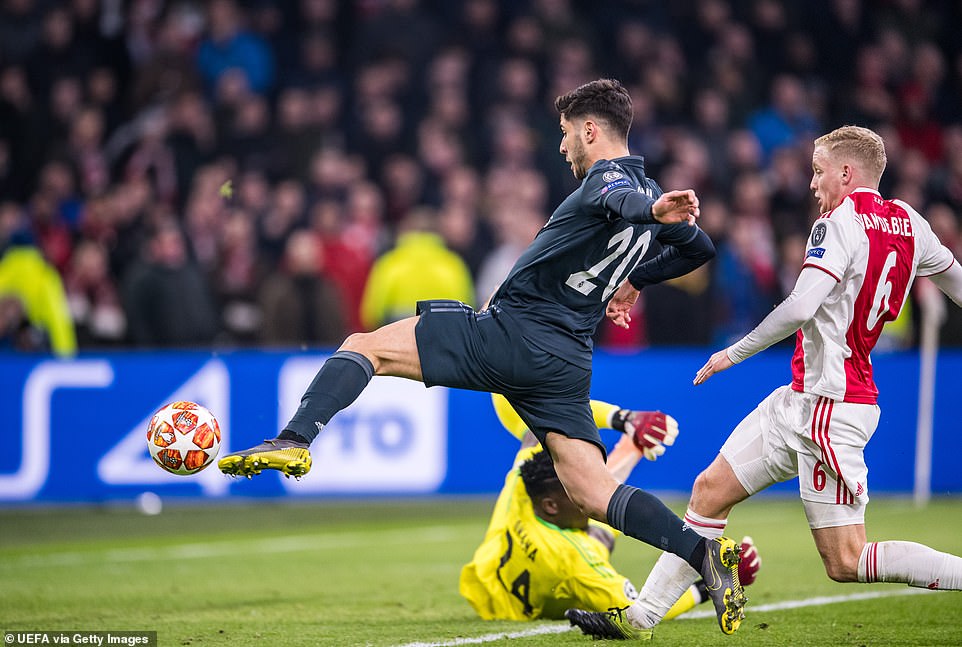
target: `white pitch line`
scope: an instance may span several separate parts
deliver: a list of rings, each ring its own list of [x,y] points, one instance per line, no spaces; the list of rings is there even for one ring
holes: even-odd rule
[[[203,559],[241,555],[323,551],[333,549],[342,549],[348,546],[448,542],[454,534],[449,526],[435,526],[408,530],[387,531],[377,534],[357,532],[332,533],[309,535],[292,535],[259,539],[222,540],[209,542],[172,544],[160,547],[155,546],[105,549],[86,551],[56,551],[48,553],[32,553],[7,557],[0,561],[0,570],[25,568],[74,566],[92,564],[128,563],[166,559]]]
[[[787,610],[807,607],[822,606],[831,604],[882,598],[935,593],[926,589],[906,587],[907,588],[884,591],[873,591],[837,596],[821,596],[807,599],[778,602],[755,606],[749,605],[748,610],[749,615],[754,613]],[[714,611],[707,610],[687,613],[675,619],[688,619],[711,618],[715,617]]]
[[[821,596],[812,598],[779,602],[748,607],[749,614],[786,610],[872,599],[934,593],[926,589],[908,588],[904,589],[859,593],[837,596]],[[517,639],[546,634],[562,633],[575,630],[575,628],[568,625],[558,624],[548,624],[536,626],[526,630],[514,632],[502,632],[435,642],[420,642],[406,643],[396,647],[455,647],[463,645],[481,644],[506,639]],[[680,616],[675,620],[715,618],[714,611],[695,611]]]
[[[526,630],[514,632],[503,632],[473,637],[466,637],[440,642],[421,642],[407,643],[397,647],[453,647],[462,645],[481,644],[498,640],[524,638],[540,635],[563,633],[575,629],[569,625],[555,624],[536,626]]]

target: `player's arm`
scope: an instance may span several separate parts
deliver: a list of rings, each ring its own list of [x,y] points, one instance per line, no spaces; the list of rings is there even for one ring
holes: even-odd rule
[[[641,289],[647,286],[687,274],[715,257],[715,248],[710,238],[700,228],[681,225],[665,227],[658,235],[658,241],[664,243],[661,252],[641,263],[629,274],[627,279],[610,299],[606,309],[606,315],[616,326],[628,328],[631,320],[630,311],[636,301]]]
[[[957,305],[962,307],[962,268],[951,250],[942,243],[927,221],[908,204],[900,200],[893,200],[910,214],[912,222],[911,226],[914,232],[918,260],[917,277],[929,278],[935,285]]]
[[[962,267],[956,259],[949,268],[943,272],[929,276],[933,283],[957,305],[962,307]]]
[[[713,258],[717,252],[709,236],[697,226],[693,228],[676,225],[663,228],[657,235],[658,241],[664,245],[661,252],[639,264],[628,276],[628,281],[637,291],[647,286],[685,275]]]
[[[602,213],[607,217],[618,217],[635,224],[667,224],[684,223],[692,226],[700,214],[698,197],[692,189],[664,192],[653,180],[645,178],[646,183],[640,192],[635,183],[618,164],[608,161],[597,162],[590,170],[582,191],[583,207],[592,212]]]
[[[692,226],[700,214],[699,201],[693,189],[679,190],[662,193],[657,189],[659,194],[656,199],[627,185],[619,185],[615,182],[606,185],[609,189],[604,204],[606,208],[630,222],[638,224],[667,224],[684,223]],[[658,187],[654,183],[650,182],[651,187]]]
[[[814,267],[803,267],[792,293],[780,304],[752,331],[740,340],[726,349],[716,352],[698,372],[694,380],[695,385],[701,384],[714,374],[722,371],[765,349],[796,331],[813,317],[818,308],[825,300],[838,282],[834,276]]]

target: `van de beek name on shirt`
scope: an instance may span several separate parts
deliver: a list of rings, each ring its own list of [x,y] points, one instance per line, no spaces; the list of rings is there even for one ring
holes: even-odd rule
[[[899,235],[907,237],[914,237],[910,222],[910,218],[904,218],[894,217],[888,218],[875,214],[860,214],[856,213],[855,218],[866,230],[871,229],[880,230],[890,234]]]

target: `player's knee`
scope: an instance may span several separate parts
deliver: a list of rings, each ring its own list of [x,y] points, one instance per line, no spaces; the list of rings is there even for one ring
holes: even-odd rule
[[[857,574],[858,562],[857,558],[853,560],[843,555],[833,554],[833,555],[822,555],[823,562],[827,576],[834,581],[842,583],[853,582],[858,581]]]
[[[568,492],[569,497],[582,513],[591,518],[600,520],[604,519],[607,511],[606,506],[599,505],[599,501],[597,496],[593,496],[593,493],[580,489],[571,488]]]
[[[338,349],[340,351],[350,351],[364,356],[371,362],[376,374],[381,364],[381,359],[378,354],[374,345],[375,339],[373,333],[365,332],[360,333],[353,333],[347,337]]]
[[[717,519],[727,518],[733,506],[745,499],[748,495],[744,488],[738,481],[727,461],[719,456],[711,465],[698,475],[693,485],[690,506],[691,510],[706,517]]]
[[[825,563],[825,567],[826,573],[830,579],[836,582],[842,583],[857,582],[857,572],[848,568],[843,565],[832,563]]]
[[[711,491],[711,484],[712,480],[710,475],[706,469],[698,474],[693,484],[692,491],[693,496],[696,495],[703,496]]]
[[[342,343],[338,350],[345,351],[362,352],[365,346],[365,341],[369,334],[370,333],[357,333],[357,332],[349,335]]]
[[[699,474],[696,478],[692,488],[690,506],[693,510],[701,512],[715,507],[713,502],[714,494],[719,491],[721,485],[716,478],[712,475],[711,470],[707,469]]]
[[[586,516],[597,520],[604,521],[606,517],[608,500],[610,496],[606,498],[600,488],[594,487],[584,482],[575,480],[574,482],[563,483],[568,497],[573,504]]]

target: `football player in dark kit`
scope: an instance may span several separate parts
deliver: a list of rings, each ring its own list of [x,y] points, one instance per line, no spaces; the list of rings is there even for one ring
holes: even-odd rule
[[[722,631],[732,634],[743,619],[744,594],[737,577],[738,545],[729,538],[707,540],[688,527],[654,495],[616,481],[605,466],[605,448],[594,423],[589,403],[593,332],[605,315],[618,326],[629,326],[629,311],[644,286],[686,274],[715,256],[711,241],[694,223],[699,214],[698,199],[692,190],[663,192],[644,172],[643,158],[628,154],[627,135],[633,117],[630,95],[618,81],[600,78],[555,99],[561,126],[561,152],[582,184],[560,204],[484,308],[476,312],[463,303],[448,300],[418,302],[418,315],[367,333],[352,334],[322,366],[302,398],[300,407],[278,437],[248,450],[231,454],[218,461],[222,473],[249,477],[269,468],[297,477],[310,470],[309,445],[331,418],[357,398],[374,375],[397,376],[443,386],[502,393],[552,456],[559,477],[572,500],[588,515],[644,542],[683,557],[707,581]],[[592,635],[625,638],[648,638],[651,632],[633,627],[618,609],[607,613],[569,612],[569,619]],[[663,246],[662,252],[639,264],[653,240]]]

